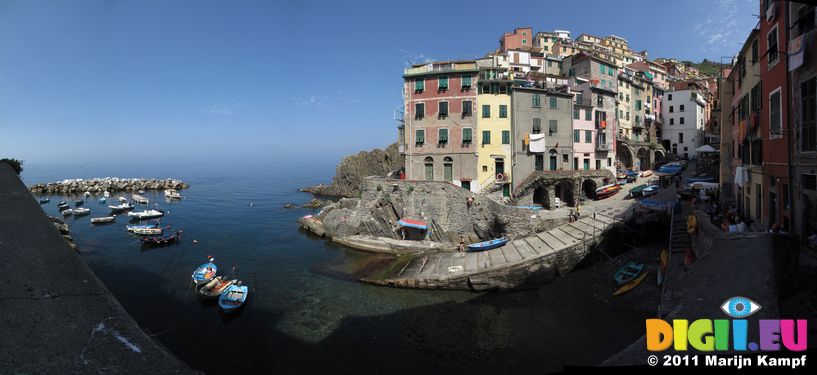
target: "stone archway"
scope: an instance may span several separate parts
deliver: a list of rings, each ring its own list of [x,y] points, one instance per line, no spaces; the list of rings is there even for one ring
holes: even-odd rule
[[[576,204],[575,200],[574,185],[572,181],[567,179],[563,179],[556,184],[554,188],[555,190],[555,197],[559,198],[563,205],[572,206]]]
[[[532,200],[535,205],[540,205],[543,207],[549,207],[549,202],[547,189],[544,185],[540,185],[533,190],[533,195]]]
[[[598,189],[598,184],[592,179],[587,179],[582,182],[581,190],[584,195],[585,196],[590,199],[595,199],[595,194],[597,187]]]
[[[649,150],[643,147],[641,148],[640,148],[637,154],[637,157],[639,161],[639,170],[646,170],[650,169],[650,154]]]
[[[628,145],[624,143],[619,143],[617,150],[616,157],[619,162],[626,168],[631,168],[633,165],[634,156],[632,151]]]
[[[654,159],[656,163],[664,160],[665,156],[664,152],[660,151],[661,150],[656,150],[654,154]]]

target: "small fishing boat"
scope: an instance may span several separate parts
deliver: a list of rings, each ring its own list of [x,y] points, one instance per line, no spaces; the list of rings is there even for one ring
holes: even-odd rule
[[[110,197],[110,192],[106,191],[104,191],[103,196],[107,198]]]
[[[115,216],[108,216],[106,217],[97,217],[91,218],[91,223],[94,224],[102,224],[113,223],[115,220]]]
[[[223,280],[222,276],[217,276],[212,280],[199,289],[199,296],[206,298],[214,298],[219,296],[228,288],[239,281],[235,279],[227,280]]]
[[[506,237],[498,238],[468,245],[467,247],[469,252],[475,252],[493,249],[503,246],[509,241]]]
[[[676,174],[680,172],[681,172],[681,167],[673,167],[663,166],[658,169],[658,172],[672,174]]]
[[[659,189],[659,185],[650,185],[648,186],[642,190],[642,195],[645,196],[649,196],[653,195],[657,193]]]
[[[631,281],[624,285],[613,293],[613,296],[624,294],[638,286],[646,277],[648,273],[649,272],[644,272],[637,278]]]
[[[644,196],[643,191],[648,187],[646,184],[642,184],[635,187],[629,190],[630,196],[634,198]]]
[[[132,199],[136,202],[140,204],[148,204],[149,202],[150,201],[146,198],[142,196],[137,194],[133,194],[132,197]]]
[[[39,203],[42,204],[49,203],[50,201],[50,199],[48,198],[41,198],[40,200],[39,198]]]
[[[240,308],[246,300],[248,296],[248,287],[240,285],[241,281],[228,287],[221,295],[218,302],[221,309],[226,313],[232,312]]]
[[[119,205],[109,205],[108,208],[113,212],[121,212],[131,210],[135,207],[134,206],[128,203],[123,203]]]
[[[136,230],[147,229],[151,229],[158,228],[160,224],[156,223],[155,223],[150,224],[129,225],[126,226],[126,230],[129,232],[135,232]]]
[[[58,208],[60,212],[70,209],[69,205],[65,202],[61,202],[58,204]]]
[[[611,196],[616,194],[621,188],[618,184],[609,184],[596,189],[596,199],[599,200],[604,199]]]
[[[215,276],[218,269],[217,265],[213,264],[214,258],[209,257],[209,262],[201,265],[194,271],[191,277],[193,282],[198,286],[205,284],[211,281]]]
[[[139,235],[160,235],[164,232],[162,228],[139,228],[131,231],[129,232]]]
[[[122,196],[121,196],[117,198],[119,199],[118,200],[122,203],[128,203],[128,202],[127,198],[126,198]]]
[[[169,199],[182,199],[182,196],[174,189],[167,189],[165,190],[164,191],[164,196]]]
[[[164,212],[160,210],[156,210],[150,209],[152,210],[146,210],[138,212],[129,212],[128,215],[130,217],[139,220],[143,220],[157,218],[164,216]]]
[[[710,183],[714,181],[714,177],[704,175],[704,176],[687,177],[687,183],[692,184],[692,183],[703,182],[710,182]]]
[[[171,234],[163,236],[155,237],[145,237],[140,239],[143,245],[154,245],[158,246],[170,244],[176,242],[178,238],[178,232],[176,232]]]
[[[640,175],[642,178],[647,177],[648,177],[652,176],[653,172],[652,170],[645,170],[647,171],[642,171]]]
[[[106,202],[106,198],[104,197],[102,197],[98,199],[98,202],[101,204],[105,204]]]
[[[76,207],[81,206],[85,203],[85,200],[83,199],[78,199],[74,201]]]
[[[630,261],[623,266],[615,273],[614,278],[618,285],[622,285],[631,281],[635,279],[643,270],[645,265],[642,263],[635,263],[634,261]]]
[[[87,191],[83,193],[84,197],[86,197],[86,198],[90,196],[91,194],[91,193]]]
[[[69,208],[65,208],[67,209],[61,210],[62,215],[64,216],[68,216],[73,214],[73,210]]]
[[[73,214],[76,216],[78,216],[90,214],[90,209],[86,208],[79,207],[74,209],[73,210]]]
[[[623,185],[627,183],[627,175],[624,173],[618,173],[616,176],[617,184],[619,185]]]

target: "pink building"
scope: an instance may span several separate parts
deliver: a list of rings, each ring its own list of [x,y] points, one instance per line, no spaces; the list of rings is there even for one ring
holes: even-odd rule
[[[504,33],[499,40],[500,45],[499,52],[505,52],[510,49],[527,49],[533,46],[533,37],[532,28],[528,27],[523,27],[521,28],[516,28],[513,33]]]
[[[601,159],[596,159],[595,155],[596,151],[596,143],[599,135],[596,129],[595,123],[593,119],[593,106],[590,100],[583,100],[580,93],[574,101],[573,114],[573,132],[572,136],[574,163],[574,170],[599,170],[606,166]]]

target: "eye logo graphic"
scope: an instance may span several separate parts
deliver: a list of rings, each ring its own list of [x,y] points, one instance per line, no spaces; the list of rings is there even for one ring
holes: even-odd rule
[[[748,298],[739,296],[735,296],[725,301],[721,306],[723,312],[730,317],[738,319],[745,318],[759,311],[762,307],[752,300]]]

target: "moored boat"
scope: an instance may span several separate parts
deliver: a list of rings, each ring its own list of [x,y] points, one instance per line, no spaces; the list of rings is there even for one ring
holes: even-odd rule
[[[128,203],[123,203],[119,205],[109,205],[108,208],[113,212],[121,212],[129,210],[133,210],[134,206]]]
[[[94,224],[100,224],[113,223],[115,220],[115,216],[108,216],[106,217],[97,217],[91,218],[91,223]]]
[[[659,188],[657,185],[650,185],[648,186],[642,190],[642,195],[644,196],[648,196],[656,194],[658,192]]]
[[[214,298],[219,296],[228,288],[239,281],[235,279],[225,280],[220,276],[218,276],[206,284],[198,291],[200,296],[206,298]]]
[[[142,196],[137,194],[133,194],[132,196],[132,200],[140,204],[148,204],[149,202],[150,201],[146,198]]]
[[[108,197],[110,197],[110,192],[106,191],[104,191],[103,196],[107,198]]]
[[[160,235],[164,232],[162,228],[135,228],[137,229],[130,230],[130,232],[139,235]]]
[[[157,218],[164,216],[164,212],[160,210],[156,210],[150,209],[152,210],[146,210],[138,212],[129,212],[128,215],[130,217],[139,220],[143,220]]]
[[[622,285],[631,281],[635,279],[643,270],[645,266],[643,263],[637,263],[633,261],[630,261],[623,266],[615,273],[614,278],[618,285]]]
[[[119,202],[124,203],[128,203],[128,202],[127,198],[123,197],[124,196],[119,196],[118,198]]]
[[[209,257],[209,262],[201,265],[194,271],[191,277],[193,282],[198,286],[205,284],[211,281],[215,276],[218,269],[217,265],[213,264],[215,258]]]
[[[646,277],[648,273],[649,272],[644,272],[637,278],[631,281],[624,285],[613,293],[613,296],[624,294],[638,286]]]
[[[73,209],[67,208],[68,209],[61,210],[61,214],[64,216],[68,216],[73,214]]]
[[[42,198],[38,200],[40,204],[49,203],[50,201],[50,199],[48,198]]]
[[[86,208],[79,207],[74,209],[73,208],[73,213],[75,216],[79,216],[83,215],[90,214],[90,209]]]
[[[156,223],[155,223],[150,224],[129,225],[126,226],[126,230],[129,232],[135,232],[136,230],[147,229],[151,229],[158,228],[160,224]]]
[[[106,202],[106,198],[104,197],[102,197],[98,199],[98,202],[101,204],[105,204]]]
[[[221,309],[226,313],[232,312],[240,308],[245,302],[248,296],[248,287],[240,285],[241,281],[237,283],[229,286],[221,295],[218,302]]]
[[[693,177],[688,177],[687,179],[687,183],[692,184],[692,183],[703,182],[712,182],[714,181],[714,177],[708,176],[695,176]]]
[[[182,196],[174,189],[166,189],[168,190],[164,190],[164,196],[169,199],[182,199]]]
[[[170,244],[176,242],[178,238],[178,230],[177,232],[167,235],[156,237],[146,237],[139,239],[143,245],[154,245],[158,246]]]
[[[84,197],[88,197],[92,194],[91,193],[87,191],[83,193]]]
[[[75,206],[82,206],[85,202],[85,200],[83,199],[76,199],[74,203],[75,203]]]
[[[643,190],[647,188],[648,187],[646,184],[642,184],[635,187],[629,190],[630,196],[634,198],[643,196]]]
[[[498,238],[468,245],[467,247],[469,252],[475,252],[493,249],[503,246],[509,241],[506,237]]]
[[[596,200],[604,199],[611,196],[616,194],[621,188],[618,184],[609,184],[596,189]]]

